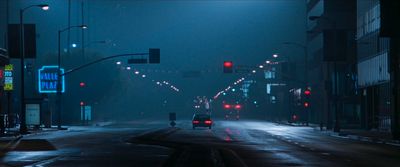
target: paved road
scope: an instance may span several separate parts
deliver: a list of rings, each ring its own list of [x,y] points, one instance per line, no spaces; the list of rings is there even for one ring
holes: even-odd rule
[[[13,150],[8,152],[1,158],[0,163],[4,166],[137,166],[150,167],[155,166],[168,167],[172,166],[183,167],[197,166],[202,167],[214,166],[221,167],[300,166],[400,166],[400,147],[382,144],[376,144],[356,141],[349,139],[329,136],[307,127],[296,127],[256,121],[216,121],[212,130],[205,128],[192,129],[189,121],[178,122],[177,128],[167,128],[167,122],[154,121],[145,123],[136,122],[100,127],[73,127],[66,131],[59,131],[27,136],[13,146]]]

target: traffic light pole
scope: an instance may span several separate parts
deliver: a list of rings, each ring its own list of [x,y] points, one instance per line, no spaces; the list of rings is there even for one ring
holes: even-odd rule
[[[57,125],[58,129],[61,129],[61,108],[62,110],[61,103],[61,95],[62,91],[61,84],[61,77],[62,79],[61,72],[61,51],[60,46],[61,41],[60,40],[62,31],[58,31],[58,58],[57,65],[58,63],[57,77],[58,75],[57,82],[57,86],[56,84],[57,92],[57,97],[56,102],[58,114],[57,117]]]
[[[308,90],[309,85],[308,80],[308,52],[307,43],[304,45],[299,43],[293,42],[286,42],[282,44],[290,45],[294,45],[302,48],[304,52],[304,80],[303,82],[304,86],[304,90]],[[305,111],[307,113],[306,124],[308,127],[310,119],[311,115],[311,110],[307,108]]]
[[[308,85],[309,87],[308,82],[308,52],[307,45],[305,45],[304,48],[304,57],[305,61],[304,59],[305,63],[304,61],[305,67],[305,90],[308,90]],[[307,115],[307,120],[306,124],[308,127],[310,120],[311,114],[311,110],[308,106],[308,109],[306,109]],[[309,103],[311,102],[309,101],[308,101]]]
[[[391,85],[392,91],[393,91],[391,100],[392,100],[391,104],[392,110],[392,122],[391,120],[392,126],[392,135],[393,139],[397,140],[400,139],[400,84],[400,77],[398,76],[400,73],[400,68],[399,66],[400,62],[399,58],[400,54],[400,50],[398,49],[400,45],[400,39],[395,37],[394,36],[391,40],[390,45],[391,45],[390,50],[390,56],[391,56],[390,60],[395,62],[390,62],[391,66]]]

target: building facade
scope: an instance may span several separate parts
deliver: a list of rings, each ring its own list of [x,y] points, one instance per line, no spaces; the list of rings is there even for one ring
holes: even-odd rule
[[[358,80],[357,84],[362,89],[362,110],[364,111],[362,125],[367,129],[377,129],[381,131],[390,131],[391,123],[390,94],[390,84],[389,63],[390,38],[380,37],[379,34],[381,26],[380,13],[380,0],[357,0],[357,46],[358,54],[357,58]]]
[[[356,67],[356,43],[355,39],[356,27],[356,9],[357,5],[355,0],[307,0],[307,12],[308,28],[307,32],[308,60],[308,70],[309,86],[312,90],[310,110],[311,118],[310,122],[321,123],[329,129],[334,128],[340,129],[349,127],[353,128],[357,128],[361,126],[361,110],[359,105],[359,101],[356,82],[357,78]]]

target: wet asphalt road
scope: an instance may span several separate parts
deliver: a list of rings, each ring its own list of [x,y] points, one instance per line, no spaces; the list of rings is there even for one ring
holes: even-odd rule
[[[0,162],[1,166],[119,166],[168,167],[172,166],[183,167],[197,166],[201,167],[216,166],[221,167],[298,166],[400,166],[400,147],[389,145],[356,141],[344,138],[330,136],[308,127],[297,127],[257,121],[244,121],[216,121],[212,129],[202,128],[192,129],[190,121],[179,121],[176,128],[168,128],[168,122],[153,121],[145,122],[133,122],[122,124],[99,127],[72,127],[65,131],[55,131],[25,136],[19,141],[13,144],[9,151],[2,155]]]

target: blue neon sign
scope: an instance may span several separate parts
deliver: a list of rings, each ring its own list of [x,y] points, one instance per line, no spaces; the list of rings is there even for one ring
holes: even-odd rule
[[[58,76],[57,69],[58,71],[58,66],[41,66],[43,67],[38,70],[38,87],[39,93],[57,93],[57,82],[59,77]],[[64,93],[65,91],[65,78],[63,75],[61,78],[61,88],[62,86],[61,92]],[[64,73],[64,69],[62,68],[60,68],[61,73]]]

